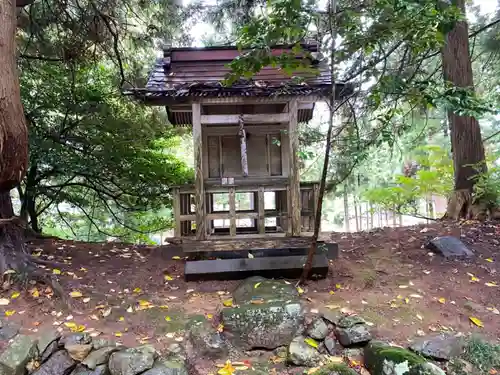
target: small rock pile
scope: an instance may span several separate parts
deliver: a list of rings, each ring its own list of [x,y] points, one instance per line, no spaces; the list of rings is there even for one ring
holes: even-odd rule
[[[131,348],[127,348],[112,341],[101,339],[91,338],[87,333],[75,333],[62,336],[56,331],[48,331],[37,337],[18,335],[12,338],[9,345],[0,356],[0,375],[7,375],[117,375],[187,375],[183,360],[178,360],[174,358],[161,358],[153,346],[147,345]]]

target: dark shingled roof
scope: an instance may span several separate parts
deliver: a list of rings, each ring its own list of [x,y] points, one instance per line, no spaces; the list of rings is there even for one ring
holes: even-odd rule
[[[233,97],[237,96],[254,97],[291,96],[324,95],[330,93],[332,88],[330,72],[326,64],[316,61],[311,62],[311,66],[316,68],[316,72],[301,72],[291,77],[277,67],[265,67],[250,80],[241,80],[228,87],[222,84],[231,70],[227,65],[240,54],[236,47],[209,47],[207,48],[179,48],[166,50],[163,58],[158,59],[149,77],[146,87],[128,90],[125,94],[132,95],[146,103],[162,105],[167,102],[185,102],[194,97]],[[352,86],[341,83],[336,83],[336,97],[341,98],[352,94]],[[272,49],[273,54],[280,55],[292,50],[288,47],[278,46]],[[314,55],[318,51],[316,45],[304,45],[303,48]]]

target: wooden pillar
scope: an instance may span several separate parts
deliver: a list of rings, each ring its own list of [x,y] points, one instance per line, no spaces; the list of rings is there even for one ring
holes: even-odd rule
[[[260,186],[258,193],[258,230],[259,234],[265,234],[265,207],[264,192],[264,188]]]
[[[248,176],[248,168],[247,153],[247,149],[246,132],[244,128],[244,122],[243,117],[244,116],[240,115],[239,120],[239,127],[240,147],[241,161],[243,176],[246,177]]]
[[[289,214],[291,221],[289,224],[292,230],[288,229],[292,236],[299,236],[301,231],[301,210],[300,187],[299,161],[298,158],[299,144],[298,121],[298,103],[296,99],[289,101],[289,127],[288,131],[289,135],[289,152],[290,156],[289,185],[289,206],[291,209],[291,215]]]
[[[173,191],[173,203],[174,225],[174,237],[177,238],[181,237],[181,223],[180,219],[181,211],[180,192],[179,188],[174,188]]]
[[[193,103],[192,106],[193,140],[194,151],[195,183],[196,229],[196,240],[202,240],[206,239],[205,206],[205,199],[203,169],[203,154],[202,139],[201,112],[201,107],[200,103]]]
[[[230,224],[230,236],[236,236],[236,210],[235,193],[235,189],[236,188],[232,187],[229,190],[229,204]]]

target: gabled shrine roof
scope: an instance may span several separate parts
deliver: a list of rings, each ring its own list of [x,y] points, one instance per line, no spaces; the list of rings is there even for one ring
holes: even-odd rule
[[[278,67],[266,66],[251,79],[239,81],[228,87],[224,83],[225,79],[230,72],[229,63],[241,54],[236,47],[223,47],[187,48],[175,48],[164,51],[164,57],[157,60],[149,76],[146,87],[128,90],[125,94],[132,95],[148,104],[165,105],[188,102],[195,97],[262,97],[323,95],[331,93],[332,85],[329,66],[323,62],[318,60],[311,61],[311,67],[315,68],[315,72],[301,72],[293,76],[288,75]],[[352,86],[341,83],[336,83],[336,96],[341,98],[352,94]],[[272,47],[273,54],[280,55],[287,52],[291,52],[291,47],[283,46]],[[318,54],[318,45],[305,45],[301,46],[313,56]]]

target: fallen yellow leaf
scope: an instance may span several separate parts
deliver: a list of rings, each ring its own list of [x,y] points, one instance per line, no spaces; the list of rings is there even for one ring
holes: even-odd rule
[[[14,292],[13,294],[12,292],[11,298],[14,299],[18,298],[20,295],[20,293],[18,292]]]
[[[9,310],[5,311],[5,316],[9,317],[10,316],[14,315],[15,314],[15,310]]]
[[[474,323],[476,326],[480,327],[484,327],[484,326],[483,322],[479,319],[475,317],[469,317],[470,321]]]
[[[446,303],[446,299],[442,297],[437,300],[442,304],[445,304]]]
[[[61,273],[61,270],[57,269],[54,269],[52,270],[53,274],[57,275],[61,275],[62,271]]]
[[[307,338],[303,341],[306,343],[310,346],[316,348],[318,348],[319,345],[318,342],[311,338]]]
[[[228,360],[222,368],[218,370],[217,374],[222,375],[233,375],[236,370],[232,365],[230,360]]]
[[[226,307],[232,307],[233,305],[233,301],[232,299],[228,299],[223,301],[223,305]]]
[[[79,298],[83,296],[81,292],[77,291],[73,291],[69,293],[70,297],[75,298]]]

